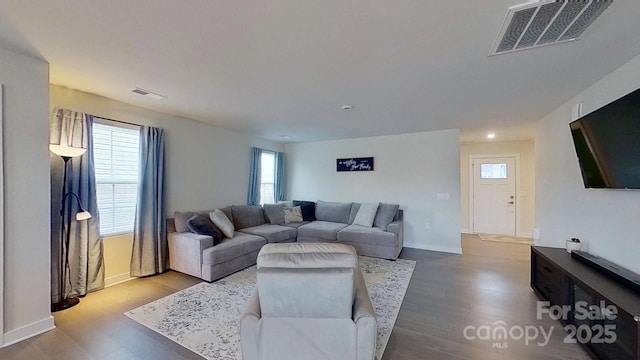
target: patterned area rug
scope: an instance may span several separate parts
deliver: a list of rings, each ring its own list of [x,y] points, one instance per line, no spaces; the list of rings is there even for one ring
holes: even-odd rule
[[[127,312],[126,316],[155,331],[208,359],[225,360],[242,359],[241,355],[239,329],[241,313],[254,288],[256,279],[256,267],[253,266],[213,283],[201,283]],[[359,260],[376,315],[377,323],[377,339],[376,358],[381,359],[397,317],[415,266],[415,261],[399,259],[395,262],[361,256]]]
[[[501,242],[521,244],[532,245],[535,243],[532,238],[521,237],[517,237],[504,235],[488,234],[484,234],[478,233],[479,238],[484,241]]]

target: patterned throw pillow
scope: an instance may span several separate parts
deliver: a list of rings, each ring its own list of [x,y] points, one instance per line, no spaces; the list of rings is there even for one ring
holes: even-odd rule
[[[297,222],[301,222],[303,221],[302,210],[300,206],[296,206],[292,207],[286,207],[284,208],[284,212],[285,224]]]

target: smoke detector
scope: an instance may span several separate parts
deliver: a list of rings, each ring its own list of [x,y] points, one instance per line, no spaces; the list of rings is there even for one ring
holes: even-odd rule
[[[497,55],[513,51],[566,42],[575,40],[612,4],[613,0],[586,0],[582,1],[568,0],[541,0],[513,6],[509,8],[501,29],[491,48],[489,55]]]

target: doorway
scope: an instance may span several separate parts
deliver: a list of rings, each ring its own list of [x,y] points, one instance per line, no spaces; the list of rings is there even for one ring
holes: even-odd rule
[[[470,209],[471,229],[472,233],[483,233],[516,236],[518,207],[517,190],[519,155],[501,155],[499,156],[471,156],[469,168],[471,204]]]

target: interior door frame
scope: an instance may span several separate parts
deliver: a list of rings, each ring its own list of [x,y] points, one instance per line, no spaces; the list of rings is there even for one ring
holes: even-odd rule
[[[516,171],[515,191],[516,201],[515,232],[517,237],[522,237],[520,226],[520,217],[521,213],[520,208],[520,154],[516,153],[511,154],[477,154],[469,155],[469,162],[468,166],[469,176],[469,227],[471,233],[475,233],[474,224],[474,179],[473,162],[475,159],[492,158],[514,158]]]

